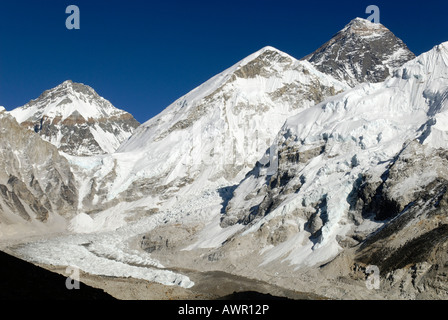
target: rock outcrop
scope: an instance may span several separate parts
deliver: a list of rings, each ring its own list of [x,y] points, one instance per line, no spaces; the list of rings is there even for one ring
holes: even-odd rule
[[[53,216],[72,217],[77,213],[78,191],[75,184],[75,179],[67,159],[60,155],[56,147],[40,138],[37,134],[20,126],[14,118],[5,112],[0,112],[0,165],[2,169],[0,173],[0,223],[3,227],[0,231],[7,232],[8,225],[21,224],[35,221],[46,222]]]

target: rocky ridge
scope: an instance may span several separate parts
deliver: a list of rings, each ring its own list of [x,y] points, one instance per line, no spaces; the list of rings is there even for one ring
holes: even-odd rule
[[[40,229],[40,223],[61,225],[66,225],[61,217],[72,218],[77,212],[78,191],[76,187],[75,178],[66,159],[60,155],[56,147],[40,138],[37,134],[26,129],[19,125],[16,120],[5,111],[0,111],[0,165],[2,169],[0,173],[0,214],[1,235],[20,233],[16,228],[20,226],[27,228],[27,232],[31,234]]]

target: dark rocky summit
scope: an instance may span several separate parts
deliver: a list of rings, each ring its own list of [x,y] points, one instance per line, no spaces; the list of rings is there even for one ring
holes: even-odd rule
[[[340,31],[331,39],[314,52],[302,59],[309,61],[321,72],[331,75],[337,79],[342,81],[353,87],[360,83],[368,82],[373,83],[382,82],[390,75],[393,68],[399,67],[406,62],[415,58],[415,56],[408,48],[401,39],[397,38],[393,33],[381,24],[375,24],[360,18],[351,21],[345,28]]]

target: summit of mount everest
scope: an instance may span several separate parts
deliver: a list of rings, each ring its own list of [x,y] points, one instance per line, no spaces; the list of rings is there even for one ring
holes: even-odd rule
[[[348,24],[328,41],[315,51],[304,58],[311,63],[320,71],[333,76],[336,79],[345,82],[352,87],[365,82],[375,83],[384,81],[387,77],[391,75],[393,69],[416,57],[402,40],[395,36],[392,32],[382,25],[362,18],[356,18]]]
[[[31,221],[45,234],[45,225],[51,222],[58,233],[14,248],[16,254],[29,261],[52,265],[77,265],[86,273],[137,278],[190,289],[195,289],[195,282],[179,270],[218,271],[262,281],[290,290],[297,290],[332,299],[391,299],[447,298],[446,251],[448,222],[446,196],[448,186],[447,151],[448,43],[443,43],[416,57],[403,42],[382,25],[356,18],[314,53],[299,60],[269,45],[248,56],[175,101],[158,115],[139,126],[130,114],[115,108],[87,86],[67,81],[24,106],[10,112],[0,110],[0,123],[13,129],[0,131],[4,174],[0,176],[0,225],[5,239]],[[382,291],[373,291],[366,287],[367,268],[373,265],[380,269]],[[11,135],[24,137],[14,144]]]

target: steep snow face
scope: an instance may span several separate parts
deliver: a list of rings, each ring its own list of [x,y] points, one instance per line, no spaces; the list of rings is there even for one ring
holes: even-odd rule
[[[345,82],[352,87],[364,82],[376,83],[385,80],[392,72],[396,68],[416,57],[405,44],[383,25],[374,23],[364,19],[356,18],[335,35],[332,39],[304,59],[312,63],[318,70],[331,75],[337,79]]]
[[[443,43],[432,50],[409,62],[395,71],[393,77],[380,84],[364,84],[290,117],[281,130],[277,142],[279,164],[277,173],[272,174],[263,166],[258,164],[234,192],[234,196],[229,202],[220,226],[227,227],[238,223],[247,225],[245,234],[270,229],[269,235],[262,240],[267,248],[263,252],[266,262],[281,258],[298,265],[312,265],[330,260],[341,251],[343,247],[357,244],[360,238],[353,235],[371,232],[391,217],[392,213],[382,214],[378,211],[370,213],[373,207],[364,206],[359,195],[361,185],[368,179],[370,184],[378,187],[385,178],[398,156],[415,140],[426,145],[426,151],[448,147],[446,120],[448,116],[446,98],[448,82],[448,43]],[[404,185],[391,183],[390,192],[394,199],[404,198],[412,201],[413,190],[421,189],[436,179],[441,169],[433,172],[426,172],[424,176],[417,179],[410,177]],[[403,210],[407,203],[399,203],[395,201],[388,202],[397,208],[395,214]],[[284,234],[280,242],[276,236],[282,230],[295,230]]]
[[[128,163],[122,165],[130,169],[129,174],[115,179],[113,193],[126,190],[138,190],[138,185],[152,186],[153,193],[163,191],[165,196],[178,191],[181,187],[194,184],[199,188],[207,188],[211,183],[217,185],[222,184],[227,185],[238,182],[250,168],[250,166],[266,152],[276,134],[288,116],[294,114],[346,89],[346,85],[318,71],[308,62],[300,61],[272,47],[266,47],[236,64],[176,101],[160,114],[139,127],[131,138],[122,145],[114,156],[118,159],[118,168],[121,162],[121,157],[134,157],[131,169]]]
[[[84,156],[114,152],[124,140],[128,138],[139,124],[129,113],[116,108],[108,101],[100,96],[89,86],[73,82],[69,80],[56,87],[43,93],[38,99],[30,101],[29,103],[10,112],[20,124],[40,134],[42,138],[50,142],[64,152],[71,155]]]

